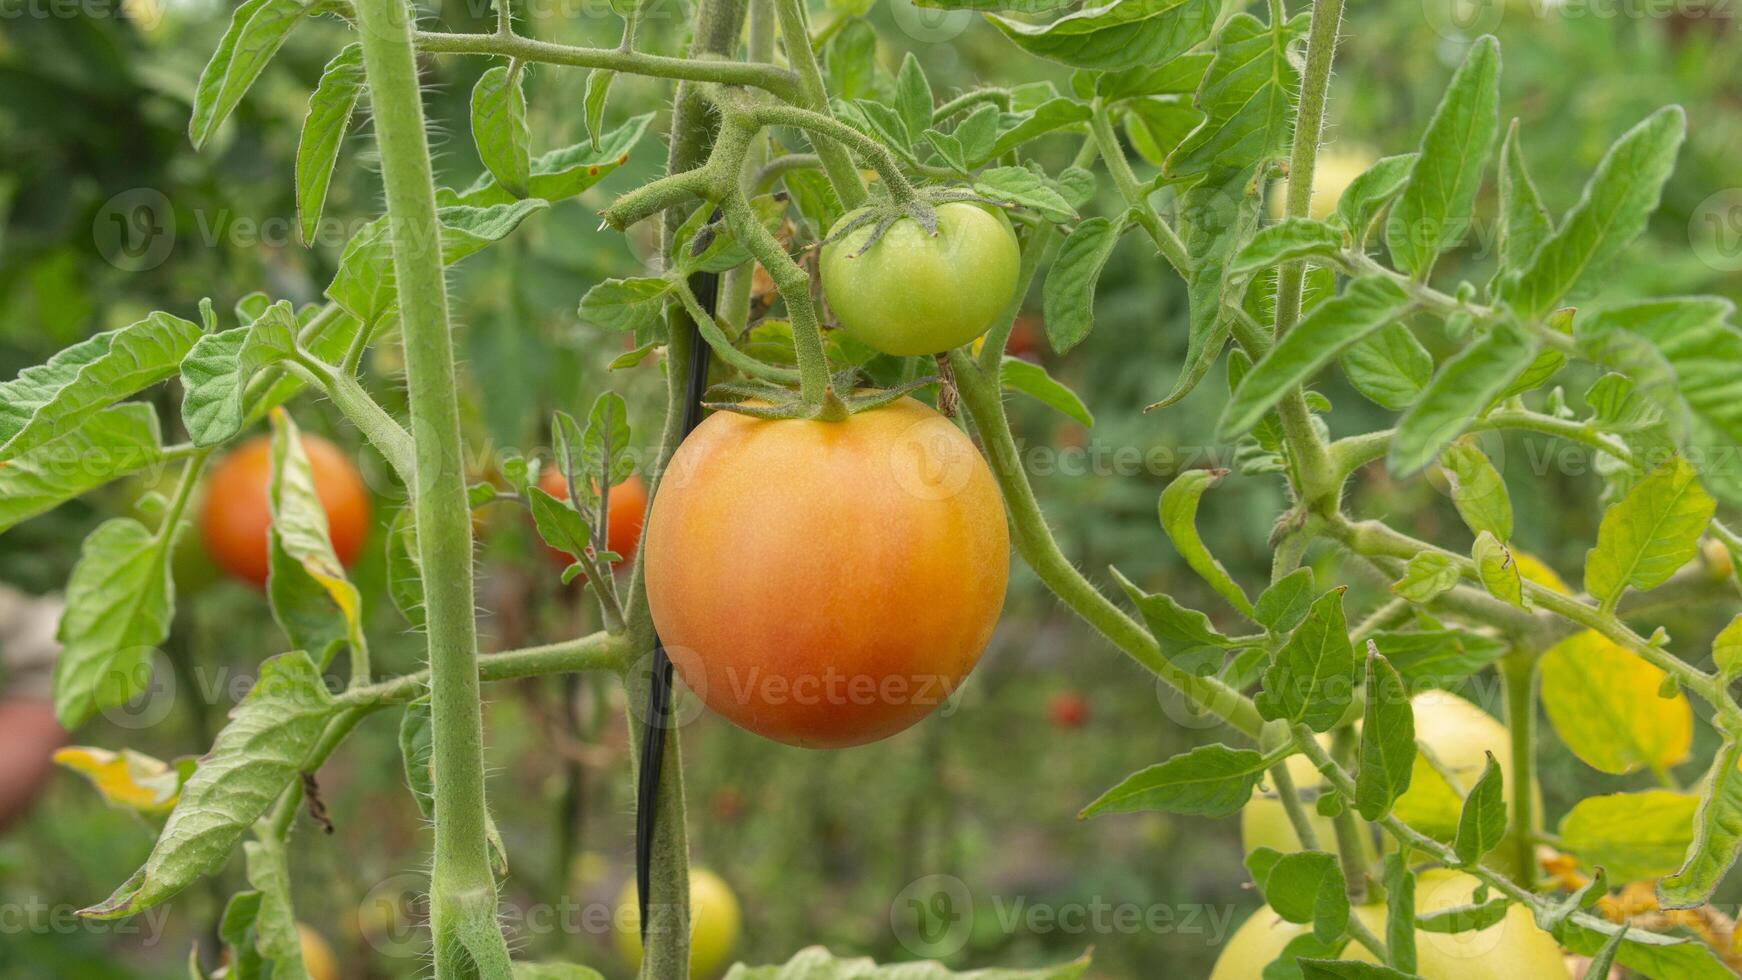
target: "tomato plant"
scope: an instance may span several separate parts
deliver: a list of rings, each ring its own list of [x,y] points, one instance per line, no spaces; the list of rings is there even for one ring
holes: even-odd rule
[[[500,915],[508,848],[486,803],[484,684],[563,674],[565,722],[579,728],[578,673],[621,688],[635,788],[638,975],[653,980],[716,973],[728,958],[741,909],[716,878],[692,873],[672,668],[713,714],[775,741],[824,749],[863,745],[912,727],[963,686],[999,622],[1014,548],[1031,582],[1208,724],[1196,745],[1135,772],[1081,809],[1080,817],[1245,818],[1248,875],[1267,904],[1224,952],[1216,976],[1559,976],[1564,952],[1656,977],[1724,977],[1731,944],[1666,929],[1717,896],[1742,848],[1742,615],[1671,636],[1668,612],[1737,605],[1739,470],[1742,338],[1728,299],[1609,291],[1614,268],[1654,218],[1689,128],[1684,109],[1660,107],[1614,138],[1574,203],[1556,212],[1532,178],[1532,155],[1573,156],[1502,120],[1499,41],[1449,29],[1444,90],[1422,132],[1360,134],[1387,145],[1343,154],[1325,141],[1344,2],[1122,0],[1073,10],[1010,0],[936,0],[982,14],[1000,49],[1037,58],[1046,80],[991,79],[941,98],[915,52],[890,50],[867,4],[835,3],[820,30],[804,0],[700,0],[668,53],[649,4],[612,0],[615,43],[590,47],[534,37],[505,0],[490,31],[448,31],[398,0],[251,0],[239,7],[192,92],[190,140],[209,152],[291,32],[316,19],[344,35],[311,91],[292,180],[300,241],[317,243],[324,213],[369,202],[312,303],[249,292],[226,311],[193,298],[74,343],[4,386],[0,415],[0,530],[138,473],[174,473],[149,525],[130,513],[96,525],[71,572],[52,685],[56,718],[73,731],[151,690],[154,648],[175,638],[176,545],[190,522],[226,569],[260,585],[284,644],[196,756],[169,762],[131,751],[76,747],[63,757],[157,833],[142,866],[81,915],[112,920],[158,908],[205,880],[228,894],[217,932],[236,971],[296,977],[322,967],[299,939],[294,846],[303,823],[327,820],[317,775],[367,717],[396,713],[408,797],[431,828],[427,920],[434,977],[594,976],[579,965],[516,963]],[[626,235],[649,261],[573,285],[549,359],[580,349],[600,372],[658,363],[665,404],[649,447],[637,442],[624,395],[603,389],[583,416],[550,412],[548,446],[480,467],[456,329],[455,265],[513,235],[551,209],[597,188],[658,131],[666,144],[661,175],[600,197],[602,230]],[[1090,451],[1106,378],[1072,374],[1073,352],[1094,345],[1102,274],[1126,261],[1180,310],[1180,353],[1144,418],[1201,421],[1226,467],[1168,466],[1151,545],[1169,574],[1133,577],[1065,553],[1010,395],[1071,420],[1062,450]],[[592,633],[499,650],[479,631],[474,509],[524,506],[539,536],[587,586]],[[1530,435],[1589,455],[1580,585],[1520,551],[1530,518],[1568,502],[1503,474],[1505,440]],[[369,496],[338,449],[301,434],[295,415],[337,414],[407,497],[387,528],[381,582],[355,583],[346,571],[369,527]],[[467,102],[477,179],[439,187],[422,73],[465,57],[486,61]],[[1549,832],[1536,769],[1544,719],[1572,760],[1611,777],[1648,773],[1663,784],[1579,798]],[[572,142],[533,124],[531,74],[584,68]],[[744,976],[953,976],[943,964],[880,967],[813,949]],[[371,652],[383,598],[412,626],[423,661],[413,669]],[[670,85],[669,117],[622,112],[621,76]],[[1258,529],[1266,567],[1225,563],[1230,525]],[[1042,366],[1017,331],[1032,293],[1052,356]],[[1644,886],[1660,920],[1617,915],[1609,890]],[[1076,980],[1088,955],[1071,963],[998,972],[1015,980]],[[354,160],[345,141],[366,92],[373,153]],[[1249,487],[1238,522],[1199,523],[1233,493]],[[514,289],[511,319],[529,318],[548,293]],[[1500,715],[1445,691],[1488,685]],[[937,718],[922,768],[947,770]],[[1375,486],[1417,493],[1397,514]],[[343,172],[372,193],[328,195]],[[565,744],[571,774],[593,755]],[[931,918],[952,903],[911,901]]]

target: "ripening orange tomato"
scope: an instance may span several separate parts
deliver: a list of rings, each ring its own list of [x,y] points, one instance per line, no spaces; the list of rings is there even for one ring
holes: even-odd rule
[[[271,437],[261,436],[241,444],[214,467],[207,480],[199,522],[202,542],[213,561],[234,577],[264,587],[269,573],[268,533],[271,523],[269,492],[271,473]],[[356,466],[337,446],[317,436],[303,434],[302,444],[309,461],[316,489],[327,518],[332,546],[339,560],[348,567],[356,560],[368,535],[371,510],[369,493]]]
[[[639,475],[632,473],[624,482],[611,488],[607,504],[606,531],[606,548],[622,557],[622,561],[613,565],[625,564],[633,557],[638,545],[647,505],[646,485]],[[554,464],[547,464],[541,471],[538,483],[541,489],[560,500],[567,500],[568,482]],[[553,564],[566,569],[574,559],[566,553],[546,545],[546,551]]]
[[[757,419],[722,411],[705,420],[678,448],[657,490],[644,543],[648,597],[654,622],[684,681],[711,709],[746,729],[779,741],[806,747],[843,747],[879,740],[909,727],[944,702],[976,664],[1001,611],[1009,569],[1009,538],[1000,495],[990,471],[966,434],[927,405],[905,398],[838,422]]]

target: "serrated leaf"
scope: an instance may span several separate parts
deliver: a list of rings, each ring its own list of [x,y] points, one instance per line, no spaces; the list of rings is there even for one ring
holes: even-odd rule
[[[1183,240],[1193,267],[1186,277],[1190,323],[1185,361],[1168,394],[1145,410],[1172,405],[1191,392],[1213,364],[1230,336],[1233,313],[1223,307],[1234,302],[1223,266],[1256,226],[1261,205],[1257,191],[1257,167],[1243,170],[1213,171],[1181,194],[1179,213]]]
[[[1623,499],[1607,508],[1600,524],[1596,546],[1586,554],[1585,588],[1607,608],[1612,608],[1626,587],[1648,590],[1659,586],[1697,554],[1700,536],[1715,512],[1715,501],[1703,490],[1690,463],[1677,455],[1640,480]]]
[[[1299,66],[1289,57],[1289,47],[1305,33],[1311,14],[1299,14],[1285,22],[1269,26],[1243,11],[1229,18],[1216,38],[1214,58],[1194,98],[1194,105],[1206,114],[1204,122],[1170,155],[1163,173],[1171,179],[1188,180],[1204,177],[1215,171],[1242,170],[1283,155],[1292,136],[1292,120],[1299,87]]]
[[[1394,853],[1384,856],[1382,877],[1386,898],[1387,913],[1385,941],[1389,961],[1400,970],[1411,973],[1417,968],[1416,911],[1416,878],[1409,866],[1406,853]]]
[[[1712,649],[1713,660],[1720,674],[1728,679],[1742,672],[1742,614],[1737,614],[1717,635],[1713,640]]]
[[[1200,611],[1184,607],[1163,593],[1146,594],[1115,569],[1111,571],[1115,580],[1138,608],[1166,659],[1191,673],[1202,676],[1213,673],[1220,665],[1232,643],[1213,628],[1207,616]]]
[[[1226,470],[1192,469],[1180,473],[1161,494],[1158,506],[1160,521],[1176,550],[1191,568],[1233,607],[1249,618],[1255,616],[1252,603],[1224,567],[1208,550],[1197,531],[1195,524],[1198,505],[1203,494],[1218,483]]]
[[[618,73],[605,69],[595,69],[587,75],[583,97],[583,115],[590,143],[594,151],[601,151],[606,133],[604,126],[604,116],[611,85]]]
[[[610,330],[624,332],[638,330],[651,325],[660,315],[671,286],[665,279],[657,277],[639,277],[626,279],[607,279],[590,288],[580,301],[579,314],[582,321]]]
[[[1660,905],[1666,909],[1691,908],[1708,902],[1742,850],[1742,742],[1731,738],[1719,749],[1705,778],[1705,784],[1694,822],[1694,838],[1680,869],[1660,881],[1657,889]]]
[[[0,465],[0,531],[7,530],[24,520],[47,511],[72,498],[118,478],[162,464],[166,459],[155,409],[143,402],[125,402],[96,413],[80,428]]]
[[[365,87],[365,80],[361,44],[353,43],[344,48],[328,62],[310,99],[299,139],[295,168],[295,188],[301,238],[304,244],[314,244],[340,149],[356,105]]]
[[[5,393],[21,396],[5,414],[27,420],[11,430],[0,447],[0,464],[76,430],[95,414],[126,397],[176,375],[180,362],[203,335],[199,325],[163,312],[154,312],[141,320],[77,346],[36,369],[28,369]]]
[[[1255,883],[1273,910],[1284,920],[1300,924],[1312,923],[1314,934],[1322,941],[1331,942],[1343,934],[1350,910],[1344,877],[1336,856],[1322,851],[1302,851],[1280,855],[1268,848],[1261,847],[1248,856],[1247,864]]]
[[[934,102],[931,87],[915,55],[910,51],[905,56],[896,77],[896,89],[895,108],[900,119],[909,144],[917,142],[923,133],[931,126]]]
[[[1415,731],[1409,691],[1398,672],[1380,655],[1370,652],[1366,660],[1365,700],[1356,777],[1355,805],[1364,819],[1376,822],[1389,813],[1392,803],[1409,788],[1416,755]]]
[[[526,106],[519,62],[506,66],[494,66],[484,71],[473,88],[471,99],[471,126],[474,142],[481,160],[500,186],[517,197],[527,197],[531,172],[530,137],[526,119]]]
[[[1054,263],[1048,272],[1043,289],[1043,316],[1050,345],[1059,354],[1067,353],[1087,336],[1093,325],[1093,308],[1097,281],[1124,228],[1100,215],[1079,222],[1065,240]]]
[[[402,507],[395,515],[387,530],[387,544],[385,577],[387,590],[395,606],[415,629],[425,625],[425,597],[412,507]]]
[[[1017,116],[1014,124],[1002,129],[990,147],[977,157],[969,157],[969,167],[979,167],[1041,136],[1069,127],[1074,127],[1089,120],[1093,110],[1087,105],[1069,98],[1057,97],[1046,100],[1027,113]]]
[[[1694,818],[1700,801],[1697,795],[1658,789],[1587,797],[1577,802],[1559,823],[1560,848],[1577,856],[1587,869],[1603,868],[1616,881],[1654,880],[1677,870],[1692,843]]]
[[[974,179],[974,188],[977,193],[991,200],[1029,208],[1050,221],[1062,223],[1076,219],[1076,213],[1070,205],[1044,177],[1024,167],[994,167]]]
[[[1419,155],[1412,165],[1408,181],[1391,211],[1385,235],[1394,265],[1401,271],[1425,281],[1441,251],[1463,238],[1471,220],[1473,207],[1498,131],[1500,57],[1498,40],[1486,35],[1477,41],[1453,76],[1423,136]]]
[[[1363,396],[1385,408],[1395,411],[1407,410],[1418,399],[1431,380],[1434,370],[1434,359],[1403,323],[1394,321],[1348,347],[1340,356],[1340,366],[1351,385]]]
[[[1536,341],[1507,320],[1492,324],[1488,333],[1441,366],[1417,401],[1400,422],[1387,459],[1392,472],[1400,476],[1414,474],[1433,461],[1445,446],[1462,434],[1507,386],[1529,366],[1536,353]]]
[[[1220,5],[1208,0],[1116,0],[1101,6],[1082,9],[1045,24],[1034,24],[988,13],[987,17],[1011,40],[1031,54],[1078,68],[1111,71],[1142,65],[1159,65],[1185,52],[1209,37]]]
[[[1407,310],[1411,302],[1407,293],[1393,281],[1374,275],[1353,280],[1341,295],[1324,302],[1283,335],[1275,347],[1254,365],[1230,398],[1218,424],[1218,436],[1228,441],[1247,431],[1288,393],[1330,363],[1343,349],[1394,321]]]
[[[1678,691],[1670,699],[1659,696],[1665,675],[1661,669],[1591,630],[1562,640],[1543,655],[1538,666],[1543,678],[1541,698],[1546,715],[1562,741],[1577,757],[1598,770],[1619,775],[1643,769],[1662,771],[1685,760],[1691,748],[1693,731],[1692,709],[1686,695]]]
[[[1454,689],[1462,682],[1505,654],[1509,648],[1505,642],[1476,633],[1452,629],[1437,629],[1399,632],[1377,631],[1368,638],[1398,671],[1409,689],[1415,691],[1430,689]]]
[[[1094,417],[1075,391],[1052,377],[1042,366],[1026,360],[1006,355],[1000,364],[1000,384],[1002,389],[1028,395],[1088,428],[1094,427]]]
[[[1506,811],[1501,771],[1491,752],[1487,756],[1483,773],[1466,796],[1452,847],[1463,865],[1472,866],[1498,843],[1506,830]]]
[[[152,674],[151,656],[167,636],[174,605],[174,590],[167,558],[167,541],[131,518],[114,518],[102,524],[87,537],[67,588],[67,604],[56,636],[62,647],[54,667],[54,711],[63,728],[76,729],[99,710],[122,705],[147,689]]]
[[[165,901],[196,880],[221,868],[248,827],[260,817],[300,772],[337,708],[308,655],[298,651],[271,658],[262,664],[259,679],[235,711],[186,785],[154,848],[141,869],[104,902],[80,913],[100,920],[131,915]]]
[[[203,70],[196,87],[188,135],[196,149],[201,148],[229,115],[258,78],[299,20],[312,9],[295,0],[246,0],[234,12],[230,24],[212,57]]]
[[[607,132],[595,148],[592,138],[541,154],[530,162],[529,197],[553,203],[576,196],[604,179],[627,162],[630,152],[642,138],[653,118],[652,112],[632,117],[617,129]],[[497,183],[495,177],[486,172],[466,191],[456,194],[445,190],[438,192],[438,203],[447,206],[463,205],[480,208],[515,204],[516,198]],[[444,254],[444,262],[457,261]]]
[[[200,337],[179,366],[183,388],[182,421],[196,446],[213,446],[237,436],[245,424],[244,397],[248,383],[261,368],[298,355],[297,336],[300,328],[289,301],[278,301],[260,317],[241,327]]]
[[[1500,209],[1498,250],[1500,274],[1524,268],[1540,246],[1554,231],[1553,221],[1526,167],[1519,142],[1519,120],[1514,118],[1502,146],[1499,168],[1499,189]]]
[[[1378,215],[1405,187],[1419,155],[1414,152],[1381,158],[1350,182],[1337,203],[1337,215],[1354,238],[1358,247],[1364,243],[1368,230]]]
[[[1154,65],[1142,65],[1115,72],[1103,72],[1095,77],[1095,95],[1106,105],[1129,99],[1169,95],[1191,95],[1197,91],[1214,58],[1214,52],[1202,51],[1182,55]]]
[[[1331,260],[1339,256],[1343,247],[1343,234],[1326,223],[1308,218],[1289,218],[1263,228],[1236,254],[1226,268],[1229,275],[1244,276],[1292,261],[1312,258]]]
[[[1302,566],[1273,583],[1262,592],[1254,606],[1253,619],[1275,633],[1292,631],[1304,619],[1316,595],[1314,575],[1310,567]]]
[[[1601,273],[1643,231],[1650,215],[1657,209],[1662,189],[1670,174],[1686,130],[1685,112],[1678,106],[1669,106],[1657,111],[1630,130],[1612,145],[1560,227],[1536,249],[1529,266],[1512,287],[1502,291],[1522,316],[1538,316],[1547,312],[1582,284]]]
[[[1352,699],[1356,678],[1354,651],[1350,643],[1342,603],[1345,588],[1338,587],[1320,597],[1263,674],[1261,688],[1253,702],[1265,720],[1285,719],[1292,723],[1304,723],[1315,732],[1325,732],[1340,719]]]
[[[1267,769],[1263,755],[1255,751],[1213,744],[1196,748],[1133,774],[1081,811],[1082,819],[1106,814],[1152,811],[1215,817],[1231,816],[1248,803]]]

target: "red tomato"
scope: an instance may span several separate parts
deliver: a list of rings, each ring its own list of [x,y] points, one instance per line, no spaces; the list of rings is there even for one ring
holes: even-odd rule
[[[271,523],[269,492],[271,473],[271,439],[263,435],[245,442],[222,459],[208,476],[199,522],[202,542],[213,561],[236,578],[264,587],[269,573],[268,533]],[[337,447],[321,437],[305,434],[301,441],[313,474],[316,490],[327,518],[333,550],[346,567],[354,562],[368,536],[371,508],[368,491],[355,464]]]
[[[1056,693],[1049,701],[1048,708],[1049,718],[1054,726],[1063,729],[1074,729],[1082,727],[1087,722],[1089,715],[1089,705],[1083,695],[1074,691]]]
[[[623,557],[619,564],[629,562],[637,549],[647,506],[647,487],[639,475],[632,473],[624,482],[612,487],[609,495],[606,525],[606,547]],[[554,464],[547,464],[541,471],[538,483],[541,489],[558,499],[567,500],[568,483]],[[555,565],[564,569],[573,562],[572,556],[557,549],[546,546],[546,551]]]
[[[724,411],[707,418],[680,446],[662,480],[650,512],[644,563],[652,618],[687,685],[715,712],[764,737],[806,747],[843,747],[879,740],[911,726],[945,701],[975,665],[999,617],[1008,576],[1009,544],[1004,508],[992,474],[966,434],[929,407],[905,397],[891,405],[853,415],[845,421],[759,420]]]

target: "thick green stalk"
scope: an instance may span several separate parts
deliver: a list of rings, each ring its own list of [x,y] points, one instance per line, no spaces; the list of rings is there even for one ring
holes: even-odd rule
[[[482,722],[476,656],[471,520],[465,481],[455,373],[431,163],[416,68],[409,9],[399,0],[362,0],[356,6],[382,172],[401,308],[410,407],[416,444],[414,510],[425,595],[433,729],[435,855],[431,877],[431,920],[437,980],[506,966],[509,951],[496,921],[496,889],[487,846]]]
[[[811,42],[804,0],[775,0],[775,10],[788,59],[798,79],[797,97],[788,100],[806,109],[825,114],[829,113],[829,97]],[[863,204],[867,195],[863,181],[846,150],[831,138],[814,134],[812,141],[826,173],[844,207],[850,210]]]
[[[1165,658],[1151,633],[1123,612],[1090,583],[1060,550],[1029,484],[1003,406],[996,374],[984,373],[964,350],[958,348],[949,354],[962,401],[972,419],[993,474],[999,483],[1019,554],[1062,601],[1105,637],[1150,671],[1184,693],[1195,704],[1215,713],[1235,728],[1256,741],[1263,723],[1251,701],[1216,678],[1194,675]]]
[[[1506,720],[1510,737],[1512,794],[1510,821],[1510,830],[1514,852],[1514,879],[1521,887],[1532,889],[1535,883],[1535,836],[1537,832],[1533,794],[1528,790],[1534,784],[1534,758],[1537,658],[1534,652],[1515,648],[1500,661],[1499,667],[1504,683]]]
[[[1312,183],[1328,97],[1330,74],[1343,10],[1343,0],[1315,0],[1308,42],[1292,152],[1285,214],[1289,217],[1305,217],[1310,209]],[[1302,504],[1314,512],[1325,513],[1336,510],[1340,485],[1324,444],[1312,424],[1303,391],[1298,387],[1290,391],[1278,405],[1279,416],[1290,450],[1296,490]],[[1278,276],[1275,335],[1279,337],[1292,327],[1299,317],[1305,270],[1304,260],[1284,264]],[[1272,19],[1283,16],[1280,2],[1272,2]]]
[[[1183,276],[1190,273],[1191,262],[1184,244],[1170,226],[1165,223],[1150,202],[1148,193],[1131,168],[1112,126],[1110,109],[1097,101],[1090,122],[1093,138],[1121,195],[1128,206],[1137,212],[1139,222],[1174,269]]]
[[[715,59],[665,57],[614,48],[589,48],[542,41],[514,35],[464,33],[418,32],[415,37],[418,50],[427,53],[486,55],[508,57],[525,62],[611,70],[645,76],[761,88],[783,99],[797,99],[801,89],[794,73],[774,65]]]

